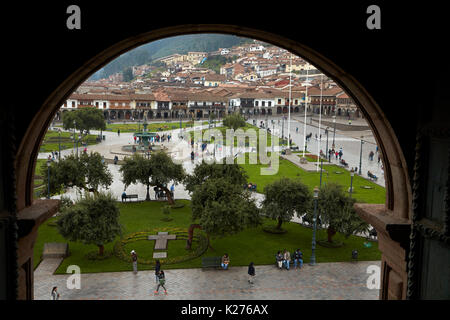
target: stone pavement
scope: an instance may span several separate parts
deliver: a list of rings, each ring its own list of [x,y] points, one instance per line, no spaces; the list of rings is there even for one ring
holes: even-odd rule
[[[381,186],[385,187],[384,172],[382,168],[382,162],[378,163],[377,160],[378,154],[375,154],[373,161],[369,161],[368,156],[370,151],[376,152],[376,143],[371,130],[357,131],[341,131],[337,129],[334,135],[334,128],[329,127],[328,140],[328,148],[331,149],[333,141],[333,136],[335,136],[335,149],[339,150],[342,146],[343,150],[343,157],[349,165],[348,171],[352,167],[359,167],[361,144],[361,135],[363,138],[364,143],[362,147],[362,172],[361,176],[367,179],[367,171],[369,170],[378,177],[377,184]],[[310,118],[308,115],[306,127],[306,134],[312,133],[312,137],[307,144],[307,150],[314,154],[318,154],[321,149],[325,152],[326,148],[326,135],[324,131],[326,127],[322,125],[319,134],[317,123],[310,124]],[[291,115],[290,128],[291,137],[294,143],[299,146],[300,151],[304,149],[304,116],[297,114]],[[268,117],[268,125],[274,135],[281,137],[283,129],[285,137],[287,137],[287,120],[283,124],[282,117]],[[338,164],[338,160],[332,157],[331,164]],[[322,140],[315,139],[316,133],[319,138],[322,134]],[[365,123],[363,120],[359,119],[359,124]],[[259,118],[257,123],[266,119]],[[247,121],[252,124],[253,119]],[[273,118],[274,124],[270,123]],[[298,127],[298,132],[295,131]]]
[[[315,266],[304,264],[303,269],[280,270],[273,265],[255,266],[256,274],[253,284],[248,284],[247,267],[235,267],[231,266],[229,270],[199,269],[187,269],[165,270],[167,294],[161,289],[157,296],[153,292],[157,286],[153,270],[141,271],[134,275],[130,268],[130,272],[97,273],[81,274],[81,289],[67,289],[66,283],[69,275],[46,275],[39,272],[40,265],[35,273],[34,286],[34,300],[50,300],[50,293],[53,286],[57,286],[62,300],[237,300],[379,300],[379,289],[367,289],[367,280],[372,273],[368,273],[367,268],[372,265],[380,267],[380,261],[361,262],[320,263]]]

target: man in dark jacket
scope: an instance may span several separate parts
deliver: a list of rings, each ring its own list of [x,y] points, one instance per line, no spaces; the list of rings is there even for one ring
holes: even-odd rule
[[[249,274],[248,282],[251,284],[253,284],[253,280],[255,275],[255,271],[254,264],[255,263],[251,262],[248,268],[248,276]]]

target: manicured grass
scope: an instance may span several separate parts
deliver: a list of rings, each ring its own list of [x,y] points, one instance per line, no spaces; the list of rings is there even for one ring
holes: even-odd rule
[[[262,226],[245,230],[237,235],[211,239],[211,245],[213,249],[208,249],[203,256],[187,261],[171,265],[163,265],[163,269],[184,268],[196,268],[201,267],[201,258],[205,256],[221,256],[225,253],[229,254],[232,266],[247,266],[251,260],[258,265],[274,263],[274,255],[279,250],[287,249],[293,252],[297,247],[303,251],[305,263],[309,261],[311,249],[312,230],[295,223],[283,223],[282,227],[286,229],[287,233],[277,235],[264,232]],[[35,245],[34,258],[35,268],[40,261],[44,242],[68,242],[69,246],[70,256],[63,261],[56,273],[65,274],[68,266],[74,264],[80,267],[82,273],[122,271],[132,271],[131,264],[123,261],[113,255],[103,260],[89,260],[85,257],[87,253],[99,251],[97,246],[65,241],[59,234],[56,227],[49,225],[57,218],[52,218],[39,228],[39,234]],[[171,210],[172,221],[168,222],[161,221],[164,215],[161,211],[161,207],[166,203],[157,201],[134,203],[118,204],[121,212],[120,220],[125,228],[124,235],[140,231],[168,227],[188,228],[191,223],[190,200],[176,200],[185,203],[185,207]],[[334,239],[344,242],[344,246],[339,248],[325,248],[318,245],[316,251],[317,262],[351,261],[351,251],[355,249],[359,250],[359,260],[373,261],[381,258],[376,241],[371,248],[365,248],[363,244],[366,240],[360,237],[352,236],[346,239],[338,233]],[[125,245],[127,250],[134,250],[143,258],[151,258],[153,250],[154,242],[142,240]],[[185,241],[169,240],[168,257],[185,254]],[[326,230],[318,230],[317,239],[326,239]],[[105,252],[111,252],[115,243],[105,244]],[[139,270],[153,269],[152,266],[140,264]],[[265,224],[275,225],[274,221],[266,219]]]
[[[244,145],[239,145],[241,147],[247,146],[254,147],[259,146],[259,135],[260,130],[265,131],[265,129],[261,129],[246,122],[246,126],[241,129],[245,132],[250,129],[255,130],[256,134],[256,145],[251,143],[247,135],[244,140]],[[223,145],[227,145],[227,138],[226,130],[229,130],[230,128],[223,126],[213,128],[215,127],[211,127],[211,129],[216,129],[220,131],[222,136],[222,140]],[[273,135],[267,132],[267,139],[266,146],[269,147],[271,146],[272,140]],[[238,139],[235,133],[234,142],[234,146],[237,148],[238,144]],[[209,129],[202,129],[201,132],[202,137],[205,137],[205,132]],[[284,141],[284,144],[280,139],[278,144],[283,145],[287,145],[287,140]],[[194,133],[192,130],[190,133],[190,139],[194,138]],[[211,141],[214,141],[214,137],[211,137]],[[292,146],[295,146],[295,143],[292,143]],[[210,139],[204,139],[208,141]],[[279,137],[274,137],[277,138]]]
[[[320,185],[320,172],[308,172],[298,167],[290,161],[280,158],[278,172],[272,163],[272,167],[276,174],[272,175],[261,175],[260,169],[263,167],[268,167],[268,165],[256,164],[249,164],[248,155],[247,153],[245,164],[241,164],[249,177],[247,181],[257,185],[257,192],[263,193],[265,186],[273,181],[282,177],[286,177],[295,179],[299,179],[308,186],[311,190]],[[353,191],[352,196],[357,202],[366,203],[385,203],[386,192],[384,188],[355,174],[353,178]],[[336,165],[327,165],[323,164],[322,183],[335,182],[344,186],[345,190],[349,190],[351,178],[350,172]],[[373,189],[366,189],[361,187],[368,186]]]
[[[144,128],[142,121],[141,123],[113,124],[107,124],[107,130],[115,132],[120,129],[121,133],[130,132],[136,132]],[[162,131],[166,131],[170,130],[179,129],[179,121],[173,120],[175,121],[170,122],[152,123],[148,123],[147,130],[151,132]],[[194,124],[194,122],[182,122],[182,128],[192,127]],[[205,120],[202,124],[203,125],[209,124]]]
[[[60,140],[58,131],[54,131],[48,130],[40,147],[40,152],[50,152],[59,151],[59,143],[61,146],[61,150],[73,148],[74,146],[73,138],[71,138],[72,134],[71,132],[61,132],[61,140]],[[92,145],[97,143],[96,138],[98,136],[89,134],[83,137],[78,144],[78,148],[82,150],[82,143],[84,142],[88,145]],[[79,135],[79,132],[75,133]]]

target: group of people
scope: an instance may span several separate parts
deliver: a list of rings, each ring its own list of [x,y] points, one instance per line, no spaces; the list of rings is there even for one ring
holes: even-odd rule
[[[165,274],[163,270],[161,268],[161,264],[159,260],[155,260],[155,277],[157,286],[154,292],[156,294],[158,294],[161,286],[164,290],[164,293],[167,294],[167,290],[165,286]],[[133,274],[137,274],[138,270],[137,269],[137,264],[138,258],[137,253],[133,249],[130,254],[131,254],[131,258],[133,267]]]
[[[338,151],[333,148],[328,150],[329,157],[330,161],[333,156],[334,156],[336,160],[341,160],[343,155],[343,151],[342,146]]]
[[[289,270],[291,261],[293,261],[294,265],[294,268],[297,269],[297,267],[302,268],[303,264],[303,255],[299,248],[294,253],[292,257],[291,256],[290,252],[284,248],[284,252],[278,251],[276,255],[276,259],[277,267],[282,271],[283,267],[287,270]]]

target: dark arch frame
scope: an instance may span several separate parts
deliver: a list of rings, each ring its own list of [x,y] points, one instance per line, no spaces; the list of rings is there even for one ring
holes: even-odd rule
[[[216,24],[190,24],[157,29],[130,37],[115,44],[91,58],[56,87],[41,106],[28,126],[17,152],[14,165],[16,174],[16,210],[21,211],[33,205],[33,194],[32,190],[34,175],[34,164],[42,141],[46,131],[58,109],[76,88],[99,69],[120,55],[143,44],[169,37],[187,34],[208,33],[230,34],[260,40],[285,49],[305,59],[339,84],[354,101],[371,128],[377,143],[382,153],[385,170],[386,192],[386,200],[385,205],[364,205],[356,206],[358,212],[366,221],[375,222],[373,225],[384,234],[383,245],[379,248],[383,252],[382,259],[382,279],[383,287],[379,298],[386,298],[389,277],[391,266],[395,266],[395,271],[402,275],[403,291],[406,285],[404,261],[389,255],[385,257],[385,252],[397,250],[396,255],[402,255],[397,244],[400,238],[390,236],[392,230],[395,234],[398,222],[401,230],[406,230],[405,225],[410,223],[412,214],[412,190],[405,158],[397,138],[386,116],[373,98],[357,80],[334,63],[318,52],[298,42],[279,35],[256,29],[246,28],[234,25]],[[22,259],[20,265],[30,256],[32,247],[19,245],[19,255]],[[22,289],[24,279],[18,281]],[[394,229],[386,229],[394,225]]]

